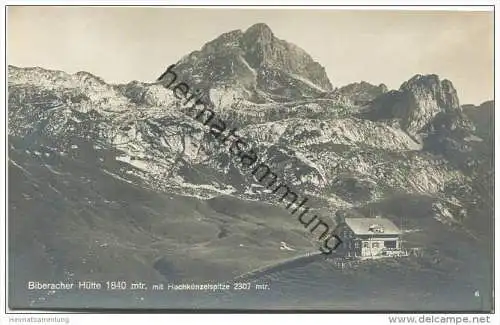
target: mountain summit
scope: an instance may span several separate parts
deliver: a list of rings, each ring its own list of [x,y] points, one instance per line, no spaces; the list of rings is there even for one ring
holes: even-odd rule
[[[424,131],[439,113],[452,113],[460,111],[459,101],[456,90],[451,82],[446,79],[440,80],[439,76],[434,74],[424,75],[417,74],[400,86],[399,90],[388,92],[374,100],[371,110],[368,112],[369,118],[373,120],[394,119],[398,120],[401,128],[410,134],[414,135]]]
[[[225,33],[204,45],[201,50],[193,52],[181,59],[174,70],[188,80],[200,87],[206,89],[222,88],[229,86],[236,90],[238,96],[257,102],[273,100],[285,101],[307,97],[313,97],[332,90],[332,86],[326,74],[325,69],[300,47],[277,38],[268,25],[261,23],[252,26],[244,32],[237,30]]]

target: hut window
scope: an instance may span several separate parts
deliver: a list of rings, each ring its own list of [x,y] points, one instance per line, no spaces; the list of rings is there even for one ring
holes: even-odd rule
[[[396,248],[396,241],[394,240],[390,240],[392,241],[384,241],[384,247],[389,248]]]

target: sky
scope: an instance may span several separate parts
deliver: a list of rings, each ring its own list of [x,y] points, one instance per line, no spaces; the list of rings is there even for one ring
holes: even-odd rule
[[[493,11],[432,11],[308,9],[261,9],[114,7],[37,7],[9,6],[7,16],[7,63],[24,68],[37,66],[69,72],[88,71],[111,83],[121,83],[136,80],[147,82],[155,80],[167,66],[176,62],[183,56],[201,48],[205,43],[228,31],[239,29],[244,30],[256,23],[267,23],[277,37],[300,46],[325,68],[331,83],[336,87],[363,80],[375,84],[385,83],[390,89],[395,89],[416,74],[436,74],[452,81],[458,93],[461,104],[478,104],[493,98],[493,47]]]

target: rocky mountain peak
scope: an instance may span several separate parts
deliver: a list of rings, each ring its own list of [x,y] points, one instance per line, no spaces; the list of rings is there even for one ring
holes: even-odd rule
[[[379,90],[383,93],[385,93],[389,91],[388,87],[383,83],[382,83],[378,85]]]
[[[405,117],[404,126],[410,133],[416,133],[422,130],[438,113],[443,112],[447,113],[460,110],[459,102],[456,90],[451,82],[445,79],[441,80],[436,74],[426,75],[420,75],[418,74],[406,82],[401,85],[400,90],[406,94],[406,98],[409,100],[407,109],[407,113]]]
[[[368,114],[371,119],[395,119],[399,120],[401,127],[410,134],[414,135],[425,130],[439,113],[453,114],[461,110],[456,90],[451,81],[445,79],[441,80],[437,75],[433,74],[425,75],[417,74],[401,85],[399,90],[388,92],[375,99]]]
[[[409,80],[405,82],[401,85],[400,90],[409,92],[415,96],[416,101],[423,101],[426,99],[430,99],[436,102],[438,107],[447,110],[454,110],[459,109],[460,106],[456,90],[453,85],[452,82],[446,79],[441,80],[436,74],[424,75],[417,74]]]
[[[248,39],[253,39],[257,41],[261,41],[262,43],[267,42],[271,42],[274,37],[274,35],[271,29],[267,24],[263,23],[258,23],[253,25],[246,30],[244,34],[244,37]]]
[[[260,23],[254,25],[247,29],[242,38],[242,45],[245,51],[245,58],[252,67],[257,68],[273,63],[273,54],[276,50],[277,41],[271,29],[265,24]]]
[[[331,90],[332,86],[326,74],[325,69],[300,47],[277,38],[269,26],[261,23],[250,26],[244,33],[240,30],[231,31],[223,34],[203,46],[200,51],[195,51],[181,59],[177,64],[175,71],[202,88],[209,89],[224,87],[233,89],[236,94],[244,97],[248,100],[286,100],[313,97]]]

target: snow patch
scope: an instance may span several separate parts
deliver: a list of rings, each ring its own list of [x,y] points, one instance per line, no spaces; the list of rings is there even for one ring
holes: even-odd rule
[[[300,81],[317,90],[321,92],[325,92],[327,91],[312,82],[309,80],[299,75],[293,74],[294,73],[289,73],[290,76]]]
[[[242,63],[244,63],[245,66],[251,71],[253,75],[257,76],[257,73],[248,63],[242,56],[239,56],[240,59]]]
[[[134,167],[142,170],[147,172],[150,171],[149,164],[145,161],[144,161],[137,159],[133,159],[129,156],[118,156],[115,158],[117,161],[121,161],[126,163]]]
[[[120,176],[108,171],[104,169],[102,169],[103,172],[117,179],[133,185],[135,185],[134,183],[128,180],[123,178]]]

